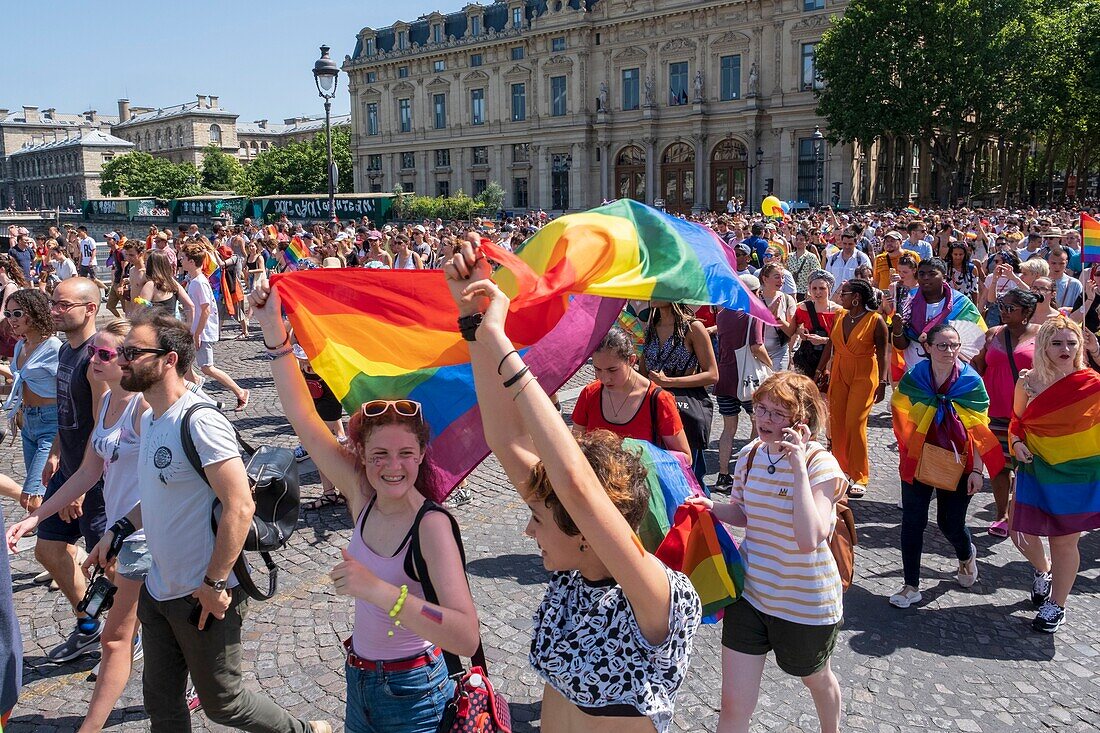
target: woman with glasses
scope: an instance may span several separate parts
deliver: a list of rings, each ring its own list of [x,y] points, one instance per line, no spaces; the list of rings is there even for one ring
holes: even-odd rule
[[[929,357],[911,366],[898,384],[892,399],[893,426],[900,452],[899,469],[902,487],[901,545],[904,577],[902,587],[889,597],[890,605],[904,609],[922,600],[919,585],[924,536],[931,501],[936,498],[938,528],[953,547],[959,563],[956,579],[961,588],[971,588],[978,579],[976,550],[965,521],[971,497],[983,487],[983,466],[988,463],[993,474],[1000,472],[1001,454],[995,450],[996,440],[987,426],[989,399],[980,376],[972,367],[958,359],[963,345],[957,328],[948,324],[938,324],[927,330],[925,343]],[[925,470],[937,455],[952,455],[951,470],[959,474],[956,485],[946,489],[933,486],[918,479],[918,475],[931,480]]]
[[[0,254],[0,359],[9,359],[13,356],[16,343],[18,339],[12,332],[11,325],[3,314],[7,307],[7,301],[11,294],[21,289],[27,288],[28,284],[21,268],[17,262],[7,254]],[[0,364],[0,375],[10,380],[11,376],[5,365]]]
[[[121,346],[130,329],[129,320],[115,319],[101,327],[89,344],[91,379],[107,384],[108,390],[102,398],[98,415],[79,468],[54,494],[28,517],[7,530],[8,549],[14,552],[19,539],[36,528],[42,520],[63,510],[102,480],[107,526],[111,526],[130,512],[139,503],[138,468],[139,437],[141,417],[148,407],[140,393],[127,391],[121,385],[123,374],[118,361]],[[79,733],[93,733],[102,730],[130,677],[133,660],[141,658],[137,611],[138,596],[151,564],[144,533],[140,530],[127,537],[119,549],[116,560],[106,567],[106,576],[118,588],[101,634],[102,658],[94,670],[96,685]]]
[[[56,328],[47,296],[36,289],[21,289],[12,293],[6,300],[3,315],[11,327],[13,336],[19,339],[10,363],[14,381],[4,407],[9,417],[21,433],[24,464],[26,471],[20,503],[23,508],[32,511],[40,505],[46,489],[41,478],[58,429],[57,386],[58,358],[61,342],[56,336]]]
[[[1008,440],[1009,423],[1012,416],[1012,401],[1016,383],[1021,372],[1031,368],[1039,325],[1031,322],[1038,302],[1038,294],[1022,289],[1009,290],[998,302],[996,311],[1001,315],[1003,325],[992,328],[987,332],[984,346],[971,362],[976,371],[981,374],[990,400],[989,410],[990,428],[1000,443],[1006,460],[1011,458]],[[996,507],[996,518],[989,526],[989,534],[999,537],[1008,537],[1008,510],[1013,476],[1011,464],[1006,462],[1004,469],[990,476]]]
[[[827,411],[816,386],[808,377],[788,371],[769,376],[752,395],[759,437],[741,449],[728,505],[701,498],[688,500],[712,510],[716,518],[729,525],[746,528],[740,551],[746,569],[742,598],[725,610],[722,633],[722,697],[718,733],[746,732],[757,703],[767,654],[773,652],[781,671],[800,678],[812,695],[822,731],[839,731],[842,692],[830,664],[843,612],[841,579],[827,543],[836,522],[835,504],[842,498],[846,482],[836,459],[811,437],[821,429]]]
[[[407,400],[370,400],[353,413],[347,429],[348,441],[342,445],[317,413],[283,322],[279,295],[266,282],[258,284],[250,296],[255,318],[261,325],[280,402],[291,425],[309,456],[343,495],[356,526],[342,560],[330,573],[337,593],[355,598],[355,622],[352,637],[346,641],[346,730],[356,733],[435,733],[454,688],[441,652],[470,657],[479,647],[478,618],[466,579],[452,517],[435,502],[443,498],[427,444],[430,433],[419,403]],[[425,600],[425,579],[417,576],[410,550],[415,534],[438,602]]]
[[[675,697],[687,674],[691,645],[701,617],[700,598],[685,575],[671,570],[641,547],[636,535],[649,501],[644,468],[638,455],[622,446],[622,438],[601,429],[575,439],[505,333],[509,299],[490,279],[490,266],[467,241],[445,267],[447,281],[464,323],[474,320],[473,328],[465,327],[486,441],[531,512],[526,532],[539,546],[544,567],[551,572],[550,583],[536,613],[529,660],[544,683],[541,716],[554,730],[628,733],[667,732],[672,724]]]

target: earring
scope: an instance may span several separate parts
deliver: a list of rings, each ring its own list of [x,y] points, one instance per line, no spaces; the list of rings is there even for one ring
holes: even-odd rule
[[[581,543],[579,547],[580,552],[584,552],[588,549],[588,545],[584,543]]]

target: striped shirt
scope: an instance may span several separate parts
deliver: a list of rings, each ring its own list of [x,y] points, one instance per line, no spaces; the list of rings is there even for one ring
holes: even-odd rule
[[[731,503],[741,505],[747,518],[746,535],[739,549],[745,566],[744,598],[757,610],[792,622],[808,625],[827,625],[839,622],[842,616],[842,583],[826,539],[809,553],[800,550],[794,538],[793,511],[793,492],[794,474],[786,458],[773,455],[771,461],[759,440],[753,440],[740,451],[731,492]],[[845,477],[836,459],[818,443],[810,442],[806,455],[812,455],[808,468],[810,486]],[[748,477],[744,476],[748,453],[759,443]],[[842,495],[843,488],[838,488],[833,498],[834,505]],[[775,474],[768,474],[769,464],[774,465]]]

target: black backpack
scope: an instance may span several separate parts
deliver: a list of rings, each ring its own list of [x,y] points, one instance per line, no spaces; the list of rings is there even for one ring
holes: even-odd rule
[[[238,443],[249,456],[246,466],[246,470],[255,505],[255,512],[242,551],[258,552],[268,570],[268,589],[266,593],[259,590],[251,578],[243,552],[236,560],[233,571],[242,590],[249,596],[257,600],[268,600],[276,593],[278,568],[270,554],[286,545],[296,528],[300,510],[300,494],[298,468],[292,450],[270,446],[255,448],[246,442],[234,428]],[[198,403],[188,408],[181,422],[181,441],[184,451],[193,469],[210,485],[195,446],[189,426],[193,414],[202,409],[218,410],[214,404]],[[220,500],[215,497],[211,513],[211,526],[216,534],[222,506]]]

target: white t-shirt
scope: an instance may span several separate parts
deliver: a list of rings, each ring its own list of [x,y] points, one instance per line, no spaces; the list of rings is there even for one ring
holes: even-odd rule
[[[81,265],[85,267],[97,267],[96,248],[96,243],[94,239],[90,237],[85,237],[80,240],[81,258]]]
[[[219,315],[218,306],[208,279],[203,273],[199,272],[187,284],[187,293],[194,304],[191,328],[192,334],[197,330],[203,304],[209,304],[209,311],[207,320],[200,338],[203,343],[216,343],[220,338]]]
[[[75,263],[67,257],[57,264],[56,269],[56,273],[59,279],[62,280],[69,279],[77,274]]]
[[[215,537],[211,524],[211,511],[216,495],[207,483],[193,468],[184,453],[181,440],[181,424],[184,413],[192,405],[206,400],[188,391],[162,415],[155,420],[150,409],[141,417],[141,439],[137,470],[144,529],[153,564],[146,580],[146,588],[155,600],[165,601],[188,596],[200,587],[213,553]],[[190,428],[196,450],[204,467],[239,456],[235,434],[227,418],[215,410],[205,408],[191,417]],[[236,586],[236,579],[231,574],[229,586]]]
[[[825,269],[834,276],[837,292],[844,283],[853,278],[856,268],[861,265],[871,266],[870,260],[866,254],[857,249],[846,261],[843,252],[837,252],[827,258]]]

